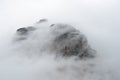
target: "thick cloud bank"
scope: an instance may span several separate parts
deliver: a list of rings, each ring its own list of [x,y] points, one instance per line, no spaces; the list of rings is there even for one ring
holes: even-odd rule
[[[120,0],[0,0],[0,80],[120,80],[120,73],[119,69],[120,65],[119,63],[120,59],[119,51],[120,45],[120,30],[119,26],[120,26]],[[81,38],[79,35],[83,35],[82,40],[88,43],[80,50],[78,48],[81,46],[77,45],[80,42]],[[80,57],[81,54],[86,53],[86,51],[95,56],[89,57],[81,58],[83,55]],[[63,27],[58,30],[57,26],[65,26],[63,25],[69,26],[69,29]],[[41,18],[48,18],[49,20],[44,19]],[[58,40],[62,38],[61,42]],[[65,56],[64,53],[68,53]],[[61,32],[64,33],[65,34],[61,34]],[[39,19],[43,20],[38,21]],[[73,31],[68,31],[71,30]],[[16,32],[17,29],[17,34]],[[70,53],[75,53],[73,54]],[[71,25],[71,29],[70,28]]]
[[[67,24],[59,23],[52,24],[47,21],[41,21],[31,26],[19,28],[11,39],[11,42],[7,46],[9,49],[8,53],[6,50],[8,56],[2,59],[1,68],[1,79],[4,80],[16,80],[14,79],[23,80],[72,80],[112,80],[116,79],[111,69],[107,66],[100,60],[96,54],[96,51],[91,48],[85,36],[80,32],[72,26]]]

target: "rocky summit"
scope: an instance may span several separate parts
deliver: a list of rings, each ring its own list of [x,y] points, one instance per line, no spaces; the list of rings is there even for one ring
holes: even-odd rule
[[[81,59],[91,58],[95,57],[95,53],[96,53],[94,49],[92,49],[88,43],[87,39],[80,31],[76,29],[72,26],[68,24],[61,23],[57,23],[55,24],[51,24],[49,25],[50,29],[49,35],[50,34],[52,35],[52,39],[50,43],[51,43],[49,47],[45,47],[47,48],[51,51],[56,53],[56,55],[61,55],[65,57],[76,56],[80,58]],[[16,33],[17,35],[17,36],[16,40],[19,41],[23,41],[28,39],[32,32],[34,32],[38,29],[40,29],[35,27],[37,26],[27,26],[29,27],[24,27],[17,29]],[[35,24],[37,24],[41,25],[43,22],[47,22],[47,20],[45,19],[41,19],[40,21]]]

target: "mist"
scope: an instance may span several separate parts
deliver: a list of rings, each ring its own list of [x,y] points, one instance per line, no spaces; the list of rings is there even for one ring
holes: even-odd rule
[[[120,73],[119,69],[120,65],[119,63],[120,57],[119,52],[120,54],[119,46],[120,48],[120,33],[119,29],[120,23],[120,1],[118,0],[1,0],[0,3],[0,26],[1,24],[0,31],[0,80],[56,80],[119,80],[120,78]],[[50,29],[49,25],[54,24],[56,23],[64,23],[69,24],[73,26],[77,29],[81,31],[87,38],[91,47],[97,51],[97,58],[92,60],[84,61],[75,61],[74,58],[65,59],[63,58],[56,59],[54,54],[46,50],[42,52],[48,45],[51,41],[52,34],[51,36],[49,33]],[[24,42],[15,42],[14,39],[16,36],[16,31],[17,29],[22,27],[26,27],[27,26],[33,26],[39,28],[34,34],[30,35],[30,39]],[[48,22],[40,25],[36,24],[36,22],[44,18],[48,19]],[[83,69],[87,69],[86,73]],[[90,64],[94,65],[96,66],[90,66],[92,65]]]

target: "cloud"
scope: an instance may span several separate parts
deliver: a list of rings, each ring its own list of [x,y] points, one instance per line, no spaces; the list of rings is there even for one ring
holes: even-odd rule
[[[61,22],[70,24],[74,26],[87,36],[89,42],[92,47],[97,50],[98,55],[99,54],[102,66],[105,67],[105,66],[113,71],[113,74],[117,76],[117,78],[120,74],[120,73],[118,69],[120,67],[119,60],[119,56],[120,38],[119,33],[120,35],[119,29],[120,21],[119,23],[120,15],[119,17],[120,11],[119,0],[9,0],[1,0],[0,3],[0,26],[1,24],[0,31],[0,62],[0,75],[1,73],[0,79],[3,80],[17,80],[15,79],[22,80],[32,80],[36,78],[38,78],[36,80],[40,78],[46,80],[55,80],[59,78],[63,77],[67,80],[67,79],[74,78],[74,75],[72,78],[72,73],[75,73],[75,77],[79,77],[75,71],[77,67],[78,69],[79,67],[75,65],[78,64],[87,65],[89,64],[81,62],[75,63],[77,64],[70,63],[71,59],[67,61],[61,60],[63,61],[58,61],[58,62],[54,60],[53,56],[48,56],[42,57],[39,59],[35,57],[32,59],[26,58],[22,56],[20,56],[16,57],[17,54],[15,52],[11,51],[11,49],[13,45],[11,41],[15,32],[17,28],[33,25],[41,18],[47,18],[50,20],[51,24],[54,23]],[[64,73],[60,72],[60,73],[53,71],[60,66],[58,65],[63,65],[57,70],[64,70],[64,66],[67,66],[67,71]],[[48,27],[42,27],[41,33],[38,34],[48,35],[47,34]],[[38,39],[42,41],[45,37],[41,36],[42,40],[40,38]],[[88,77],[84,78],[84,80],[87,80]],[[31,47],[37,47],[35,45]],[[75,69],[71,68],[71,67],[75,67]],[[68,74],[65,77],[64,74]],[[37,51],[39,50],[35,50],[33,51]],[[88,73],[87,76],[89,76],[90,77]],[[45,76],[47,75],[48,77]],[[56,77],[53,76],[55,75]]]

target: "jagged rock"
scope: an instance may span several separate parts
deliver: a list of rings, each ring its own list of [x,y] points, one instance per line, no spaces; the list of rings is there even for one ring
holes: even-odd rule
[[[55,25],[51,25],[53,26],[52,33],[54,36],[55,34],[55,37],[53,41],[53,50],[57,50],[60,54],[61,52],[63,56],[78,56],[82,59],[83,58],[91,58],[95,56],[95,51],[90,47],[86,38],[83,34],[80,34],[82,33],[70,25],[64,24],[53,24]]]
[[[47,22],[49,20],[45,19],[40,19],[37,23]]]
[[[49,37],[49,38],[52,38],[52,40],[48,41],[51,45],[50,46],[46,45],[46,44],[45,42],[45,46],[47,46],[45,50],[49,50],[56,53],[57,55],[61,55],[66,57],[73,56],[77,56],[81,59],[86,58],[93,58],[95,55],[95,50],[92,49],[88,43],[87,39],[80,31],[76,29],[72,26],[67,24],[60,23],[58,24],[51,24],[50,27],[50,31],[52,31],[48,34],[50,34]],[[39,31],[40,28],[34,28],[37,26],[29,26],[27,27],[19,28],[17,31],[18,36],[17,36],[16,40],[18,41],[25,40],[30,37],[31,33],[37,29],[39,29],[36,31]],[[46,19],[42,19],[38,22],[41,22],[48,21]],[[50,36],[51,34],[53,36],[51,37]],[[41,34],[39,35],[43,35],[45,34]],[[40,25],[42,23],[38,24]],[[48,36],[48,35],[44,35],[47,36]],[[46,24],[45,22],[44,24]]]
[[[24,27],[17,29],[16,33],[17,33],[16,39],[14,40],[19,41],[26,40],[28,35],[32,32],[31,31],[37,30],[36,29],[36,28],[32,26],[27,26],[29,27]]]
[[[22,28],[17,29],[17,34],[22,35],[26,35],[28,31],[27,28],[24,27]]]
[[[17,34],[22,35],[26,35],[28,32],[33,31],[36,29],[36,28],[32,26],[27,26],[29,27],[24,27],[17,29]]]

